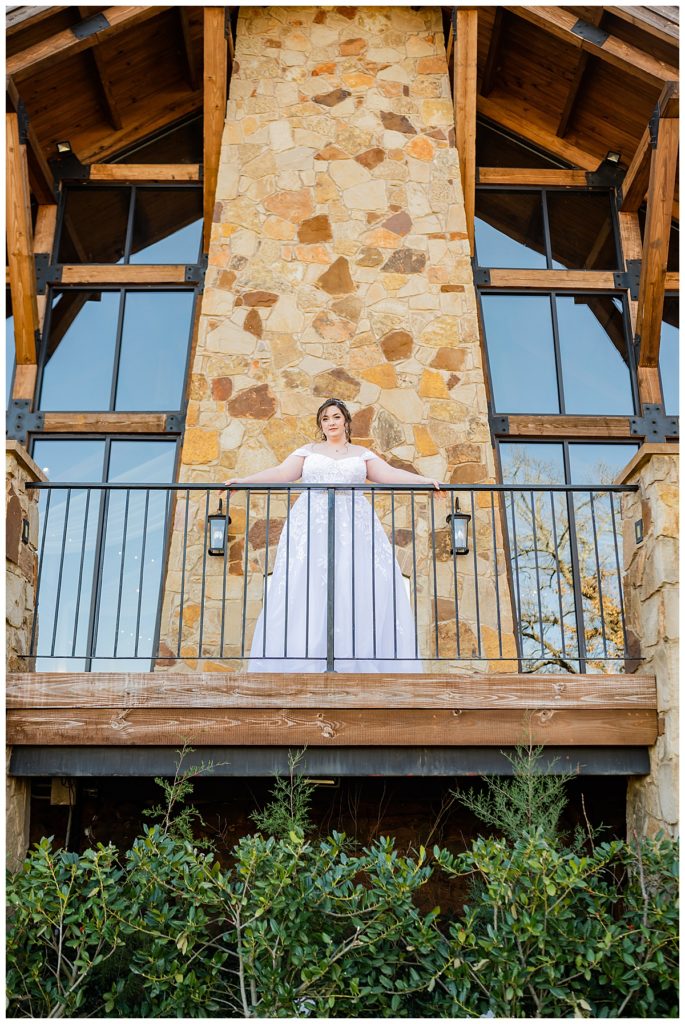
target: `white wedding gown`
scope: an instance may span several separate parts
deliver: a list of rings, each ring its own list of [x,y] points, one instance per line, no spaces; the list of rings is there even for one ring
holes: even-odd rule
[[[362,491],[335,491],[335,540],[334,669],[339,672],[423,672],[416,642],[414,618],[402,576],[383,527]],[[273,571],[253,636],[248,670],[252,672],[323,672],[327,671],[328,545],[328,493],[314,488],[302,493],[292,507],[278,544]],[[301,480],[306,483],[337,484],[365,483],[367,461],[377,457],[371,452],[336,460],[302,447],[293,453],[305,458]]]

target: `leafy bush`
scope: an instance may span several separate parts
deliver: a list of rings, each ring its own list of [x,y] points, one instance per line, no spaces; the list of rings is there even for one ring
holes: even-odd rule
[[[291,780],[276,787],[277,801],[259,813],[259,826],[279,827],[277,836],[259,832],[245,837],[233,848],[231,867],[222,869],[213,852],[193,841],[187,812],[175,826],[173,806],[182,814],[176,785],[190,784],[183,773],[167,791],[167,807],[120,861],[111,846],[70,855],[43,839],[8,885],[10,920],[7,947],[8,1016],[213,1017],[335,1017],[622,1016],[677,1016],[677,847],[664,837],[632,844],[618,841],[565,848],[553,832],[534,823],[538,809],[536,781],[513,814],[525,817],[528,826],[503,838],[480,838],[461,855],[436,847],[432,854],[401,855],[387,837],[360,851],[338,833],[321,838],[307,833],[307,782]],[[462,913],[421,912],[416,897],[435,872],[475,880],[472,897]]]

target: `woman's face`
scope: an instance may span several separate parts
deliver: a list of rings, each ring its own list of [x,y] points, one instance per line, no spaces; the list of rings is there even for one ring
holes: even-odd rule
[[[324,411],[321,418],[321,427],[328,440],[336,441],[345,436],[345,419],[340,409],[335,406],[329,406]]]

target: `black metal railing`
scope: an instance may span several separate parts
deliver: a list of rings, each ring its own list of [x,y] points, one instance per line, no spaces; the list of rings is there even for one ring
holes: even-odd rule
[[[229,494],[217,484],[40,484],[40,518],[36,603],[29,655],[37,670],[146,671],[158,663],[200,659],[246,663],[251,671],[424,671],[433,662],[494,662],[513,671],[621,671],[627,650],[622,576],[621,495],[636,487],[545,485],[453,485],[438,492],[425,486],[291,484],[237,487]],[[468,553],[456,554],[448,518],[460,510],[471,516]],[[210,555],[210,519],[220,501],[227,541],[223,558]]]

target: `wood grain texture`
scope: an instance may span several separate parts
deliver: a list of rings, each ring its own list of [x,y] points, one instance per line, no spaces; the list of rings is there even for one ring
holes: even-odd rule
[[[578,21],[577,16],[560,7],[538,6],[530,7],[506,7],[508,11],[550,33],[569,45],[600,58],[618,68],[626,74],[640,79],[652,85],[660,85],[668,81],[678,80],[678,68],[657,59],[650,54],[610,34],[603,43],[599,44],[575,34],[571,31]]]
[[[537,745],[633,746],[654,744],[657,734],[657,713],[653,710],[602,709],[462,710],[333,709],[329,712],[304,709],[255,710],[191,709],[102,709],[66,710],[15,710],[7,713],[6,741],[11,745],[105,745],[126,746],[184,744],[192,745],[341,746],[379,745],[392,746],[497,746],[530,743]]]
[[[137,434],[156,433],[165,433],[166,416],[160,413],[104,412],[46,412],[44,416],[44,431],[54,433],[71,433],[108,432]]]
[[[12,388],[12,399],[24,399],[33,402],[37,377],[37,364],[16,364],[14,378]]]
[[[513,437],[561,437],[569,439],[595,439],[610,438],[634,440],[630,432],[630,417],[617,417],[527,414],[509,415],[509,434]]]
[[[191,182],[200,182],[200,164],[94,164],[90,166],[89,181],[148,182],[164,182],[168,181]]]
[[[9,112],[6,116],[6,170],[7,176],[6,219],[7,247],[14,328],[14,334],[17,365],[37,363],[36,332],[38,328],[38,314],[35,271],[33,255],[33,235],[26,147],[20,143],[18,120],[17,114]]]
[[[545,270],[490,269],[490,287],[512,287],[577,290],[582,289],[615,290],[613,273],[601,271]]]
[[[203,252],[208,252],[221,150],[221,142],[226,115],[227,99],[228,50],[225,34],[225,9],[221,7],[204,7],[204,119],[203,126],[204,206]]]
[[[480,167],[477,174],[479,184],[525,185],[583,187],[587,187],[587,172],[583,171],[549,169],[545,168],[516,168]]]
[[[129,265],[65,264],[62,269],[61,284],[78,285],[165,284],[185,284],[185,266],[173,265]]]
[[[130,28],[166,10],[168,6],[143,7],[123,6],[107,8],[102,12],[110,25],[109,27],[80,40],[70,28],[60,32],[31,46],[9,58],[6,69],[7,73],[17,79],[33,74],[48,62],[54,64],[95,46],[104,39],[109,40],[123,30]]]
[[[652,149],[650,142],[650,128],[646,125],[621,186],[621,213],[636,212],[643,203],[649,184]],[[659,117],[664,118],[679,117],[679,84],[675,82],[669,82],[663,88],[658,101]]]
[[[57,217],[57,205],[41,205],[38,209],[34,234],[33,248],[35,253],[51,255],[54,243]],[[37,295],[38,329],[42,332],[46,315],[48,299],[48,290],[46,289],[44,295]]]
[[[236,672],[177,673],[160,671],[149,673],[33,673],[8,674],[6,683],[7,705],[9,709],[32,708],[280,708],[284,705],[301,708],[489,709],[568,708],[656,708],[656,686],[654,676],[631,674],[599,675],[465,675],[369,674],[362,680],[355,674],[298,673],[286,674]]]
[[[642,260],[642,242],[638,216],[636,212],[620,210],[618,219],[620,239],[624,260]],[[637,299],[633,299],[628,292],[626,296],[632,332],[634,337],[637,323],[637,310],[638,306]]]

